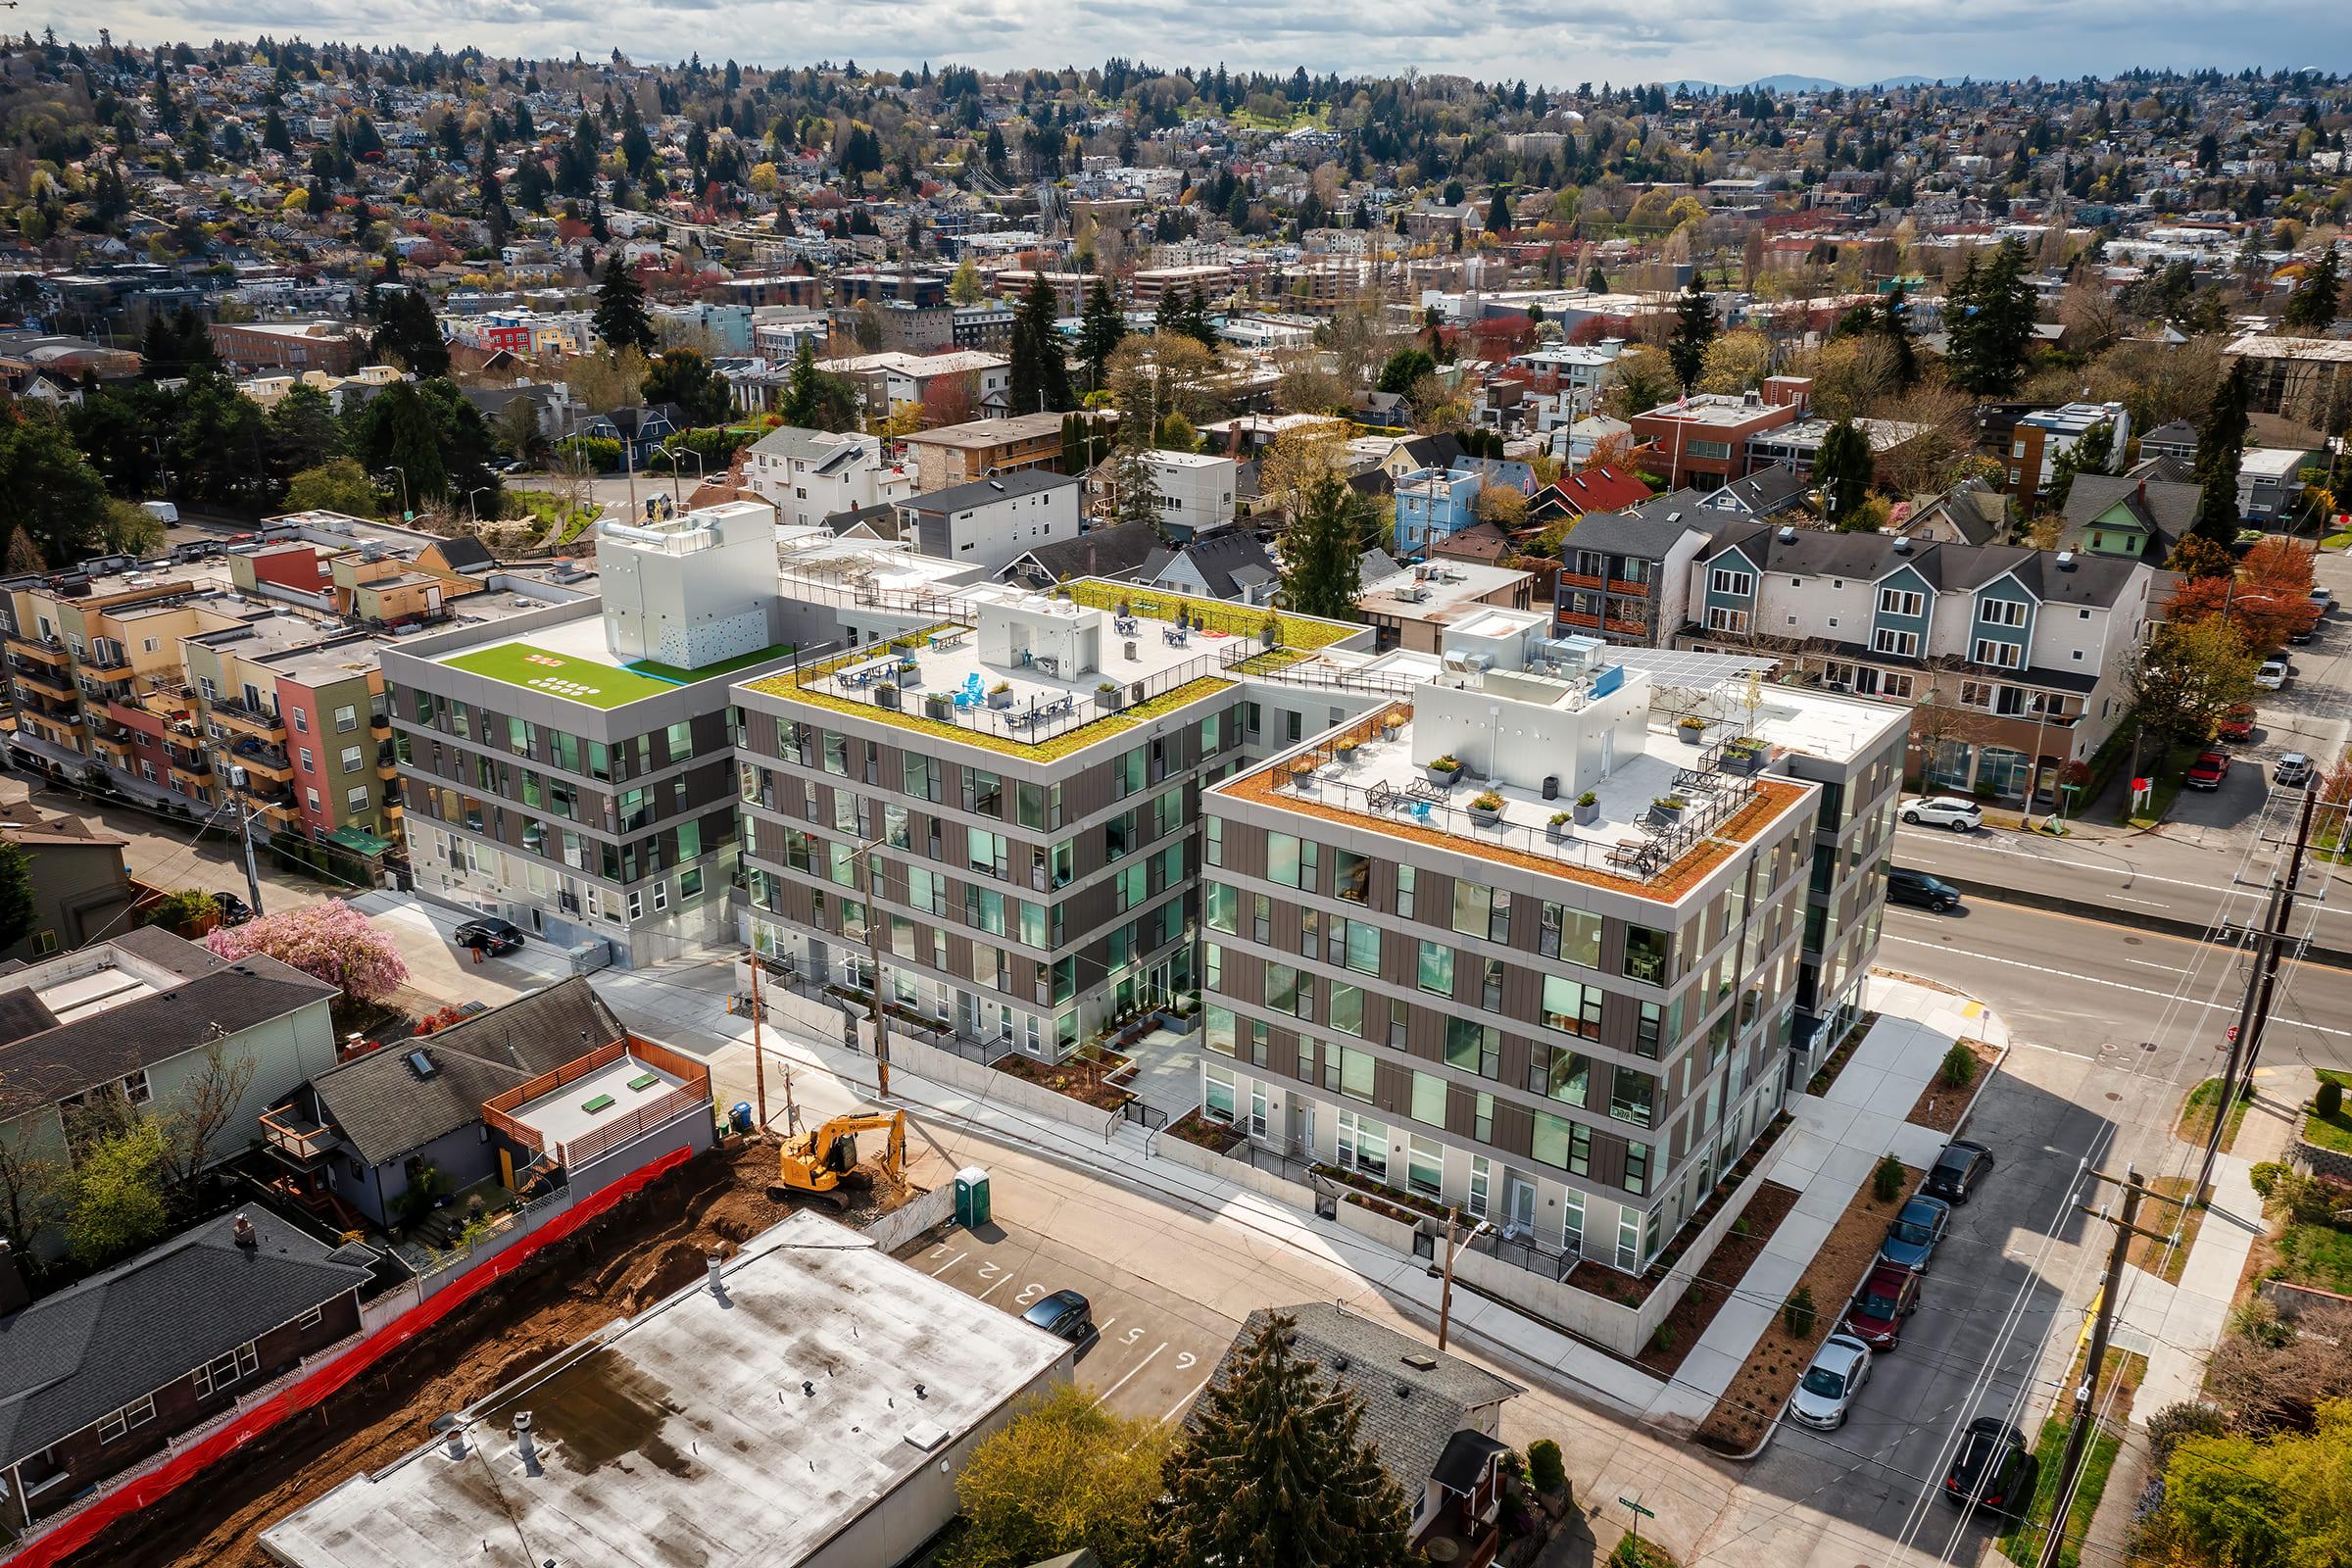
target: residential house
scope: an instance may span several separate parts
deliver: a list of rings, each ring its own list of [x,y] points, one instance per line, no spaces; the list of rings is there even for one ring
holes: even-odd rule
[[[0,839],[15,847],[24,858],[34,905],[33,924],[24,937],[0,953],[0,960],[26,960],[80,947],[100,937],[127,927],[134,897],[122,854],[129,841],[71,814],[47,814],[21,794],[0,807]]]
[[[1737,516],[1755,518],[1776,516],[1798,508],[1811,492],[1809,470],[1801,471],[1790,463],[1781,462],[1755,471],[1707,495],[1702,504],[1710,509]]]
[[[1231,457],[1154,450],[1146,455],[1158,506],[1161,530],[1172,542],[1183,543],[1227,528],[1235,518],[1238,466]]]
[[[2310,425],[2323,420],[2341,387],[2352,382],[2352,339],[2249,335],[2231,342],[2224,353],[2229,361],[2246,366],[2249,372],[2249,413],[2287,416]]]
[[[1411,471],[1396,480],[1395,549],[1401,557],[1425,556],[1438,540],[1472,526],[1478,519],[1476,503],[1487,479],[1478,469],[1456,466],[1445,468],[1429,467]]]
[[[2193,464],[2200,437],[2196,425],[2185,419],[2177,419],[2147,433],[2140,438],[2138,456],[2142,460],[2161,457],[2170,458],[2185,466]]]
[[[1633,416],[1631,430],[1637,442],[1657,445],[1670,488],[1717,489],[1776,460],[1750,450],[1750,440],[1802,419],[1810,400],[1810,380],[1799,377],[1768,377],[1762,389],[1736,394],[1692,394]]]
[[[1061,415],[1047,413],[982,419],[920,431],[908,436],[904,444],[915,459],[917,492],[929,492],[1039,466],[1059,472],[1062,461]]]
[[[654,455],[655,449],[685,429],[689,422],[683,411],[673,404],[658,404],[640,407],[619,409],[593,416],[578,423],[577,434],[586,438],[615,441],[622,447],[622,466],[631,470],[643,469]]]
[[[1249,533],[1231,530],[1157,553],[1146,566],[1146,582],[1160,590],[1252,606],[1271,606],[1280,585],[1280,568],[1264,544]]]
[[[2055,409],[2035,410],[2019,417],[2010,431],[2006,454],[2007,489],[2019,508],[2030,515],[2035,512],[2038,498],[2049,489],[2059,456],[2072,451],[2090,432],[2104,424],[2111,431],[2106,472],[2121,466],[2130,444],[2130,413],[2121,403],[2071,403]]]
[[[2159,574],[2147,563],[2121,556],[1920,542],[1905,537],[1741,524],[1724,530],[1690,569],[1693,617],[1680,640],[1685,647],[1776,654],[1784,674],[1912,707],[1911,749],[1904,770],[1926,788],[1979,793],[1989,799],[2023,801],[2030,776],[2046,795],[2064,764],[2088,760],[2130,710],[2129,679],[2155,612]]]
[[[776,505],[782,523],[808,527],[837,514],[875,506],[896,504],[912,492],[912,476],[902,466],[886,462],[879,438],[863,434],[826,432],[783,426],[766,434],[749,449],[746,476],[750,489]]]
[[[1446,628],[1474,618],[1482,608],[1494,607],[1524,612],[1532,601],[1533,573],[1515,568],[1442,559],[1423,564],[1397,568],[1380,578],[1363,578],[1355,604],[1359,617],[1375,629],[1375,652],[1398,648],[1434,655],[1441,651]]]
[[[1149,582],[1152,562],[1168,553],[1156,527],[1141,522],[1092,528],[1074,538],[1043,544],[1026,551],[996,574],[1002,580],[1038,592],[1077,578],[1091,577],[1113,581]]]
[[[1562,473],[1553,483],[1536,492],[1529,502],[1525,521],[1533,526],[1564,519],[1573,521],[1594,513],[1621,511],[1650,500],[1652,493],[1647,484],[1630,471],[1605,466]]]
[[[2297,518],[2304,492],[2303,470],[2308,467],[2326,470],[2328,459],[2326,451],[2265,447],[2248,449],[2241,453],[2238,488],[2238,515],[2251,526],[2268,527],[2288,525]]]
[[[920,553],[994,574],[1036,546],[1078,537],[1083,481],[1040,467],[1020,469],[942,490],[922,492],[898,504],[905,526]]]
[[[2122,475],[2091,473],[2078,475],[2069,490],[2059,547],[2089,556],[2118,557],[2160,565],[2194,525],[2200,490],[2196,482],[2171,477],[2170,459],[2150,459]]]
[[[1560,636],[1595,636],[1618,646],[1668,648],[1689,616],[1690,566],[1729,522],[1721,514],[1706,507],[1701,493],[1685,489],[1621,511],[1593,513],[1577,523],[1561,546],[1561,568],[1554,580],[1554,620]]]
[[[209,322],[208,331],[213,347],[223,364],[238,373],[323,371],[334,376],[347,376],[358,367],[369,341],[366,334],[345,321],[320,319],[306,321]]]
[[[1245,1351],[1277,1316],[1291,1319],[1296,1357],[1316,1369],[1323,1383],[1360,1402],[1359,1441],[1378,1447],[1381,1463],[1407,1499],[1409,1549],[1429,1561],[1483,1568],[1498,1549],[1503,1457],[1512,1451],[1499,1436],[1502,1405],[1523,1388],[1332,1301],[1252,1310],[1208,1381],[1211,1392],[1224,1388],[1239,1373]]]
[[[1913,499],[1903,516],[1889,521],[1892,530],[1917,540],[1977,545],[2007,542],[2013,513],[2008,493],[1974,475],[1940,495]]]
[[[261,1208],[219,1216],[0,1319],[0,1518],[12,1532],[28,1526],[95,1489],[108,1478],[164,1449],[179,1435],[230,1412],[242,1398],[361,1330],[360,1295],[369,1280],[370,1251],[318,1240]],[[0,1251],[0,1271],[14,1263]]]
[[[957,399],[974,414],[1010,413],[1004,401],[1009,390],[1009,362],[1004,357],[976,350],[956,349],[931,355],[889,351],[819,362],[824,369],[844,376],[857,386],[868,411],[883,416],[903,405],[926,408],[936,400]],[[949,323],[941,321],[943,337]]]

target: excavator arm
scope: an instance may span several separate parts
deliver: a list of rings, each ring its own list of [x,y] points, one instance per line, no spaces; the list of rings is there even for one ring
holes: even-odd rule
[[[847,1206],[847,1196],[840,1192],[844,1179],[855,1166],[855,1138],[861,1131],[887,1130],[890,1136],[880,1164],[892,1181],[902,1178],[905,1164],[905,1114],[896,1111],[865,1113],[834,1118],[801,1138],[785,1140],[779,1151],[779,1186],[783,1191],[824,1197],[839,1206]]]

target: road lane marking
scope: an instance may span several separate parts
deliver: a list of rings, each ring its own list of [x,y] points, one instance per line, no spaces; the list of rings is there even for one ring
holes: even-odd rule
[[[964,1258],[968,1253],[964,1251],[958,1251],[956,1255],[933,1271],[932,1277],[938,1278]]]
[[[1184,1394],[1154,1424],[1159,1425],[1167,1423],[1189,1406],[1206,1385],[1208,1378],[1205,1377]]]
[[[1099,1406],[1103,1404],[1122,1387],[1139,1373],[1167,1348],[1167,1342],[1162,1342],[1117,1381],[1098,1395],[1095,1403]]]
[[[2128,991],[2171,1003],[2179,1000],[2181,1004],[2199,1009],[2237,1012],[2240,1004],[2234,1001],[2226,1003],[2176,998],[2176,994],[2101,977],[2076,973],[2034,963],[1978,953],[1959,952],[1946,944],[1888,935],[1882,940],[1919,947],[1979,961],[1989,962],[2052,976]],[[2352,1038],[2352,1029],[2338,1028],[2272,1014],[2271,1027],[2294,1027],[2345,1038]]]
[[[985,1300],[988,1296],[1013,1276],[1007,1272],[1002,1274],[984,1290],[979,1293],[975,1298],[979,1300]]]

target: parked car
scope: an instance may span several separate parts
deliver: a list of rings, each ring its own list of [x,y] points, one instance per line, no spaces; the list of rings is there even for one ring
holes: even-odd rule
[[[2255,710],[2251,705],[2241,704],[2230,710],[2217,725],[2216,738],[2221,742],[2242,744],[2251,740],[2255,729]]]
[[[2307,755],[2299,752],[2290,752],[2280,756],[2274,764],[2273,781],[2279,788],[2305,788],[2312,778],[2312,764]]]
[[[1943,1494],[1949,1501],[1964,1506],[1974,1504],[2003,1515],[2016,1515],[2034,1494],[2039,1467],[2019,1429],[1992,1416],[1982,1416],[1971,1422],[1944,1480]]]
[[[520,949],[524,942],[523,933],[512,923],[501,918],[485,916],[464,922],[455,930],[454,939],[457,946],[481,952],[492,957]]]
[[[1949,1228],[1951,1205],[1934,1197],[1916,1196],[1909,1200],[1890,1225],[1880,1251],[1881,1259],[1925,1274],[1937,1247]]]
[[[1961,895],[1957,889],[1926,873],[1901,867],[1890,866],[1887,871],[1888,901],[1924,907],[1938,913],[1946,913],[1960,906]]]
[[[1100,1334],[1091,1316],[1091,1304],[1084,1295],[1074,1290],[1063,1289],[1044,1297],[1023,1313],[1023,1321],[1081,1348],[1090,1345]]]
[[[1902,1323],[1919,1306],[1921,1276],[1915,1271],[1883,1261],[1874,1265],[1849,1307],[1843,1328],[1876,1351],[1893,1348],[1898,1341]]]
[[[1835,1430],[1845,1423],[1857,1395],[1869,1376],[1872,1354],[1870,1347],[1858,1338],[1842,1334],[1832,1334],[1815,1354],[1791,1397],[1788,1409],[1791,1419],[1821,1431]]]
[[[2254,677],[2254,684],[2261,689],[2271,691],[2281,691],[2288,683],[2292,672],[2286,657],[2278,656],[2265,660]]]
[[[1945,827],[1956,832],[1972,832],[1983,825],[1982,806],[1972,800],[1946,795],[1919,799],[1903,807],[1900,819],[1907,824]]]
[[[253,918],[253,912],[243,900],[234,894],[225,891],[213,893],[213,901],[221,917],[222,923],[228,925],[239,925]]]
[[[1973,1190],[1991,1170],[1995,1162],[1990,1151],[1984,1146],[1969,1140],[1955,1139],[1946,1145],[1922,1184],[1923,1193],[1956,1206],[1969,1202]]]
[[[2188,788],[2210,791],[2218,789],[2230,769],[2232,760],[2229,754],[2218,750],[2207,750],[2199,755],[2187,769],[2184,782]]]
[[[2334,609],[2334,599],[2330,590],[2323,586],[2315,586],[2309,595],[2310,603],[2317,608],[2323,618]]]

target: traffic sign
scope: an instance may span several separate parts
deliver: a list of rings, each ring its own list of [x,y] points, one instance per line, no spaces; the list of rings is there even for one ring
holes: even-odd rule
[[[1634,1499],[1625,1498],[1621,1496],[1618,1500],[1621,1505],[1625,1506],[1635,1514],[1642,1517],[1655,1518],[1655,1513]]]

